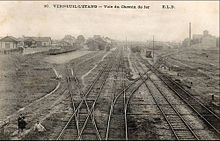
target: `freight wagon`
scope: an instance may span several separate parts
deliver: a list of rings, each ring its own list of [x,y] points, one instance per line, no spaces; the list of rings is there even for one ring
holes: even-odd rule
[[[49,55],[55,55],[59,54],[66,53],[74,51],[78,50],[77,49],[72,47],[64,47],[66,48],[54,49],[50,49],[48,52]]]
[[[152,58],[152,51],[146,51],[145,55],[147,59],[148,58]]]

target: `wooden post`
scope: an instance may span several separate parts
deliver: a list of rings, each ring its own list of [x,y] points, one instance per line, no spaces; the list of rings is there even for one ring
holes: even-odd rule
[[[212,101],[214,101],[214,94],[212,94]]]
[[[152,51],[153,63],[154,65],[154,35],[153,37],[153,51]]]
[[[189,47],[191,47],[191,21],[189,24]]]

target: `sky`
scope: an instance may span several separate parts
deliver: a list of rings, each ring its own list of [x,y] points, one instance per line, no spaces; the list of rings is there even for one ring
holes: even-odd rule
[[[192,34],[201,34],[204,30],[208,30],[211,35],[219,36],[219,1],[199,1],[195,2],[191,1],[178,1],[174,2],[168,1],[164,2],[160,1],[105,1],[68,1],[64,2],[58,1],[37,1],[33,2],[21,1],[20,2],[16,1],[11,2],[9,1],[0,1],[0,37],[8,35],[19,37],[23,35],[28,36],[50,36],[54,39],[61,39],[67,34],[75,36],[82,35],[86,37],[90,37],[94,35],[98,35],[107,36],[114,39],[123,40],[127,37],[128,40],[141,41],[151,40],[153,35],[154,35],[155,40],[166,41],[180,41],[188,36],[188,25],[190,21],[192,24]],[[135,6],[142,5],[150,6],[150,10],[144,9],[126,9],[122,8],[116,9],[114,8],[110,9],[100,8],[94,9],[64,8],[53,8],[53,4],[59,4],[66,5],[64,4],[78,5],[82,4],[103,6],[104,5],[119,5],[117,6],[125,5],[129,6],[133,5]],[[161,9],[162,5],[174,5],[176,9]],[[50,8],[43,8],[47,3]]]

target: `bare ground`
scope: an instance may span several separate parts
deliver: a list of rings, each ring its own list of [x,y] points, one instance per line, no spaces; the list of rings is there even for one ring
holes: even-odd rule
[[[173,51],[173,55],[167,55],[169,54],[167,50],[165,51],[159,51],[158,55],[162,55],[165,56],[163,60],[163,62],[157,62],[160,64],[166,64],[170,69],[171,70],[167,70],[161,69],[163,72],[173,77],[173,79],[179,79],[184,86],[186,90],[190,91],[194,96],[201,100],[201,101],[220,114],[219,108],[220,104],[220,95],[219,97],[220,90],[219,86],[220,82],[219,75],[219,48],[201,49],[192,49],[186,48],[188,49],[183,49],[179,51],[177,50]],[[214,95],[214,100],[212,100],[212,95]],[[168,51],[172,53],[172,50]],[[190,84],[192,81],[192,85]],[[189,87],[187,86],[191,86],[191,88]]]
[[[5,102],[0,104],[2,112],[1,113],[2,119],[5,120],[7,116],[10,117],[9,125],[5,126],[5,134],[0,135],[1,139],[48,139],[49,137],[43,135],[39,136],[33,130],[33,126],[36,121],[39,120],[46,126],[47,132],[51,131],[52,126],[50,121],[56,117],[60,117],[62,114],[62,119],[64,115],[59,112],[64,111],[67,115],[71,112],[68,111],[69,105],[67,99],[69,100],[68,93],[65,93],[65,75],[68,72],[64,71],[67,65],[51,64],[41,60],[47,56],[43,53],[35,53],[37,54],[5,56],[0,56],[2,61],[0,65],[1,67],[1,81],[1,90],[3,95],[0,100]],[[27,123],[28,123],[27,128],[19,137],[17,131],[17,123],[16,119],[19,113],[23,113],[26,117]],[[63,74],[63,78],[59,80],[56,79],[56,76],[52,68],[55,68],[59,74]],[[90,57],[94,55],[92,51],[92,53],[79,57],[81,61]],[[75,63],[78,58],[68,61]],[[89,66],[85,66],[82,69],[86,71]],[[55,87],[59,88],[54,91]],[[93,61],[98,61],[94,59]]]

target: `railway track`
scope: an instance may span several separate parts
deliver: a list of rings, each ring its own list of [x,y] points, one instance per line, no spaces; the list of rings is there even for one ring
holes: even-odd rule
[[[101,137],[97,128],[93,114],[94,109],[96,102],[100,95],[103,87],[104,86],[112,65],[114,56],[110,54],[110,58],[108,55],[107,60],[108,63],[105,63],[102,70],[99,73],[96,78],[88,88],[86,92],[84,93],[81,91],[79,92],[83,93],[83,95],[80,102],[79,103],[77,108],[76,108],[66,124],[65,125],[57,138],[57,140],[62,139],[65,137],[61,137],[64,135],[65,130],[67,130],[70,124],[75,122],[76,123],[78,122],[79,126],[79,131],[77,135],[74,139],[100,139],[101,141]],[[78,119],[74,121],[73,120],[74,116],[77,115]],[[75,80],[79,80],[75,77],[74,78]],[[89,117],[91,117],[91,120],[89,120]],[[86,128],[88,130],[85,132]],[[74,125],[77,126],[76,124]]]
[[[163,74],[157,69],[153,66],[151,65],[139,55],[139,58],[142,63],[147,67],[154,71],[155,73],[162,82],[166,85],[187,105],[201,118],[208,127],[218,135],[219,138],[220,136],[220,124],[217,123],[220,123],[220,117],[217,115],[210,109],[206,106],[199,100],[193,96],[180,85],[173,80],[169,77]]]
[[[122,74],[121,79],[122,77],[122,83],[120,87],[121,88],[119,92],[117,91],[115,91],[114,97],[111,104],[108,116],[108,120],[107,125],[105,139],[106,140],[110,139],[111,140],[120,140],[118,139],[128,140],[128,122],[127,118],[128,106],[133,94],[134,94],[143,83],[141,80],[141,78],[137,78],[137,79],[130,83],[126,86],[126,81],[125,83],[126,78],[124,65],[124,58],[122,53],[121,55],[123,59],[119,59],[122,60],[119,64],[119,67],[121,63],[122,68],[118,67],[118,69],[121,69]],[[114,128],[110,125],[114,124],[112,125],[116,124],[117,125],[117,129],[115,126]],[[144,75],[147,74],[146,72]]]
[[[83,55],[85,56],[88,55],[89,57],[87,59],[83,60],[81,58],[77,58],[73,60],[75,61],[71,63],[73,66],[75,70],[76,67],[80,67],[80,66],[89,62],[93,60],[95,60],[95,58],[97,58],[105,54],[102,53],[104,52],[99,53],[99,52],[96,54],[92,54],[91,52],[92,56],[90,56],[90,54]]]
[[[126,98],[126,93],[127,92],[123,91],[124,106],[124,115],[125,129],[125,140],[128,140],[128,127],[127,112],[128,102]],[[125,84],[125,78],[126,78],[125,74],[123,72],[123,77],[121,78],[123,78],[122,85],[123,89],[124,89],[126,85]],[[122,68],[122,73],[123,71],[124,72],[124,68]],[[123,64],[124,66],[124,62],[123,60]]]
[[[86,109],[88,113],[88,115],[90,115],[91,120],[94,127],[96,131],[98,137],[101,141],[101,137],[97,127],[97,124],[93,115],[93,113],[91,116],[92,111],[91,111],[88,103],[86,99],[82,97],[80,98],[84,101],[86,108]],[[76,84],[76,86],[80,94],[81,95],[85,95],[83,91],[81,90],[80,83],[76,75],[76,73],[72,73],[72,77],[73,77]],[[77,138],[80,139],[81,139],[82,134],[80,130],[78,133],[78,134]],[[80,123],[83,123],[83,121],[80,121]],[[79,112],[78,113],[79,115]]]
[[[107,70],[106,74],[103,79],[105,80],[103,82],[100,86],[100,90],[97,97],[94,101],[92,105],[91,106],[90,111],[93,111],[91,112],[89,112],[87,116],[85,116],[85,118],[81,131],[79,136],[84,135],[84,137],[86,133],[85,132],[86,128],[87,128],[89,127],[85,127],[89,124],[89,117],[92,116],[94,120],[94,116],[93,113],[96,103],[101,93],[101,89],[102,90],[104,86],[110,71],[111,67],[110,66]],[[101,137],[99,133],[98,138],[99,139],[101,140]],[[87,138],[85,139],[92,139],[89,137]],[[89,128],[89,130],[92,130],[90,128]],[[89,131],[87,131],[89,132],[91,131]]]
[[[210,109],[197,99],[194,97],[187,91],[181,86],[170,78],[162,75],[161,74],[162,78],[163,76],[162,81],[167,84],[167,86],[171,89],[188,105],[192,108],[195,113],[209,125],[214,131],[220,135],[220,125],[215,123],[220,123],[220,117],[218,116]],[[166,82],[165,80],[166,78]]]
[[[144,84],[152,97],[158,108],[162,114],[164,118],[168,124],[174,135],[177,140],[196,140],[200,139],[198,137],[191,127],[176,108],[171,103],[166,97],[164,93],[154,81],[149,77],[148,78],[148,83],[146,82],[144,82]],[[144,69],[140,64],[138,69],[137,65],[133,65],[136,67],[136,70],[141,70],[144,71]],[[143,80],[144,78],[144,77],[139,71],[140,76]],[[153,88],[157,90],[159,93],[156,92],[152,90]],[[149,86],[150,82],[152,85]]]
[[[133,96],[136,92],[143,84],[147,79],[143,79],[143,82],[139,83],[136,87],[129,92],[128,91],[125,95],[124,93],[124,111],[125,125],[125,140],[128,140],[129,139],[128,130],[128,116],[127,118],[128,112],[128,108],[131,100]]]
[[[186,105],[193,109],[193,111],[209,125],[212,129],[218,133],[218,128],[205,118],[213,118],[213,112],[209,110],[202,114],[196,109],[197,104],[193,103],[195,99],[190,97],[188,92],[186,91],[180,86],[173,81],[169,77],[165,76],[144,60],[135,56],[136,63],[133,66],[138,73],[140,77],[137,78],[132,82],[127,85],[125,81],[126,77],[124,67],[124,57],[122,52],[119,52],[120,60],[116,63],[118,57],[110,55],[106,57],[107,59],[99,73],[95,79],[88,87],[85,92],[81,89],[79,81],[76,74],[71,70],[71,75],[68,79],[69,86],[74,84],[79,92],[81,97],[79,101],[75,102],[72,91],[73,89],[72,87],[68,87],[71,100],[72,107],[73,113],[64,127],[57,138],[57,140],[62,139],[66,139],[64,134],[66,130],[73,129],[72,131],[75,135],[73,139],[84,139],[95,140],[122,139],[127,140],[129,139],[128,122],[128,112],[129,106],[133,106],[130,103],[134,95],[141,86],[144,85],[153,99],[161,114],[167,123],[172,132],[174,137],[178,140],[199,140],[200,138],[197,134],[196,130],[192,127],[190,122],[182,115],[177,107],[173,104],[160,87],[149,75],[151,75],[149,72],[158,77],[159,80],[169,87],[170,90],[179,96],[180,99],[184,101]],[[121,78],[120,82],[117,86],[115,80],[114,84],[114,95],[111,103],[107,120],[107,125],[105,135],[105,137],[103,138],[98,127],[95,119],[94,112],[97,108],[96,105],[100,102],[97,102],[101,94],[107,80],[111,72],[113,72],[114,70],[117,74],[115,79],[120,80],[117,77]],[[204,105],[198,101],[196,101],[200,104],[199,106],[204,108]],[[215,121],[219,122],[219,118],[218,120],[212,119],[211,122]],[[136,62],[141,61],[144,65]],[[144,66],[150,69],[146,70],[143,66]],[[116,125],[119,127],[113,126],[111,125]],[[207,106],[205,108],[207,111]],[[196,105],[195,107],[192,106]]]
[[[108,140],[109,138],[109,134],[115,134],[111,132],[113,131],[111,130],[110,129],[111,123],[112,115],[111,117],[113,110],[114,102],[113,102],[115,98],[117,93],[123,89],[123,84],[122,84],[124,81],[124,77],[123,79],[124,74],[123,69],[124,66],[123,61],[124,63],[123,57],[122,50],[120,50],[120,55],[119,60],[116,66],[115,67],[115,72],[116,74],[114,75],[113,90],[113,95],[111,104],[110,108],[110,112],[108,116],[107,125],[105,135],[105,140]],[[122,125],[120,129],[124,130],[123,129],[123,127]],[[111,139],[113,139],[112,137]]]
[[[75,100],[74,99],[72,90],[73,90],[71,83],[71,81],[70,77],[67,77],[67,81],[68,89],[71,101],[71,107],[73,110],[74,113],[76,111],[76,107]],[[80,131],[79,126],[78,114],[75,114],[74,117],[70,122],[70,124],[68,128],[70,129],[76,127],[77,132],[77,136],[78,135]]]

